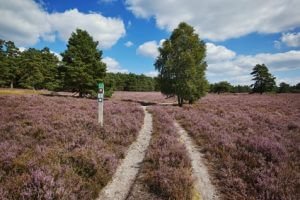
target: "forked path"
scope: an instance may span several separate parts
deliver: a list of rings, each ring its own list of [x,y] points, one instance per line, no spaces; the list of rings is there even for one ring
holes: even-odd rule
[[[175,121],[174,124],[179,134],[181,139],[185,145],[192,162],[192,166],[193,172],[196,178],[195,188],[197,191],[201,196],[203,200],[217,200],[218,198],[215,187],[211,184],[209,177],[208,171],[203,161],[202,155],[199,151],[191,138],[183,128]]]
[[[127,154],[125,158],[120,165],[116,171],[116,172],[112,178],[112,181],[107,184],[102,190],[97,200],[124,200],[126,197],[137,174],[139,170],[140,164],[143,160],[151,138],[152,132],[152,115],[146,111],[146,107],[143,107],[145,113],[144,124],[138,136],[136,141],[130,146]]]

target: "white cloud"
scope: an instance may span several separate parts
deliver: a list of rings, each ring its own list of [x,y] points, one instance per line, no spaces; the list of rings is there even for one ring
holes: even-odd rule
[[[298,33],[284,33],[281,38],[281,41],[285,44],[290,47],[299,47],[300,45],[300,32]]]
[[[207,52],[211,52],[207,54],[208,69],[207,67],[207,76],[210,81],[215,82],[226,80],[234,84],[248,84],[252,83],[250,74],[253,68],[256,64],[260,64],[264,63],[269,69],[272,74],[282,72],[284,72],[295,70],[300,70],[300,51],[290,51],[282,53],[277,53],[273,54],[267,53],[262,53],[254,55],[237,55],[232,51],[223,46],[218,46],[213,44],[211,45],[207,45]],[[292,82],[294,81],[288,77],[283,77],[282,73],[277,78],[277,82],[282,79],[289,80]],[[224,56],[219,56],[221,55],[224,53]],[[221,57],[223,59],[218,59]]]
[[[128,70],[126,69],[122,69],[122,68],[119,63],[119,62],[114,59],[110,57],[105,57],[101,60],[105,63],[106,63],[107,67],[107,71],[110,72],[115,73],[119,72],[124,73],[128,73]]]
[[[133,46],[133,43],[131,41],[127,41],[124,45],[127,47],[129,47]]]
[[[105,17],[98,13],[81,13],[76,9],[68,10],[62,13],[48,13],[38,4],[32,0],[12,0],[8,1],[4,0],[0,0],[0,37],[6,40],[12,40],[18,45],[22,45],[27,46],[36,44],[41,38],[47,41],[53,42],[56,38],[56,32],[61,40],[67,41],[73,31],[77,28],[85,29],[92,35],[95,40],[100,41],[100,47],[108,48],[115,44],[118,40],[120,38],[125,35],[125,30],[123,20],[116,18]]]
[[[214,63],[214,62],[218,62],[226,60],[229,60],[235,57],[236,55],[236,53],[230,50],[223,46],[217,46],[212,43],[206,43],[207,51],[207,62]]]
[[[137,50],[136,49],[137,54],[149,57],[156,58],[159,54],[158,48],[161,47],[161,46],[165,40],[163,39],[161,40],[159,41],[161,42],[154,41],[150,41],[146,42],[139,46]]]
[[[188,2],[185,0],[168,0],[164,1],[158,0],[126,0],[127,7],[138,17],[145,18],[155,17],[158,27],[172,31],[182,20],[194,26],[201,38],[215,40],[226,40],[226,39],[239,37],[253,32],[266,33],[275,33],[290,30],[296,27],[300,26],[300,0],[263,0],[244,0],[240,1],[232,0],[228,0],[225,2],[221,0],[189,0]]]
[[[277,83],[278,86],[281,82],[289,83],[287,84],[293,85],[297,85],[295,84],[300,83],[300,77],[294,77],[296,78],[292,77],[294,78],[281,78],[276,81]]]
[[[92,35],[95,40],[100,41],[100,47],[108,48],[115,44],[120,37],[124,36],[125,32],[123,21],[119,19],[107,17],[103,17],[102,15],[95,13],[84,14],[79,12],[76,8],[72,10],[68,10],[63,13],[55,13],[51,14],[49,20],[51,23],[53,28],[58,31],[59,35],[62,40],[67,41],[73,31],[77,28],[83,29],[88,31]]]
[[[277,49],[280,49],[281,47],[281,42],[276,40],[277,41],[272,42],[274,43],[274,47]]]
[[[158,73],[157,71],[148,71],[150,72],[146,72],[145,75],[151,77],[157,77]]]

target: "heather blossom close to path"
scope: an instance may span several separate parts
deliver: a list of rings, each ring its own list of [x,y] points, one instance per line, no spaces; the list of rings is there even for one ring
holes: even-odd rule
[[[144,160],[141,166],[140,172],[132,191],[129,196],[128,200],[142,199],[153,200],[164,199],[183,200],[188,200],[193,198],[193,188],[194,180],[192,174],[191,162],[184,145],[180,140],[178,133],[177,133],[173,123],[173,119],[162,107],[154,106],[148,108],[153,115],[153,134]]]
[[[196,105],[186,105],[182,108],[174,107],[165,107],[166,110],[175,117],[194,139],[199,146],[207,161],[211,174],[218,189],[224,199],[291,199],[296,200],[300,199],[300,94],[283,94],[281,95],[209,95],[201,100]]]
[[[97,101],[77,98],[55,97],[48,97],[37,95],[16,96],[12,95],[2,95],[0,101],[0,199],[94,199],[111,178],[115,171],[120,161],[124,156],[129,145],[136,139],[137,135],[143,124],[144,112],[137,103],[105,101],[104,114],[104,128],[100,127],[97,122]]]
[[[113,93],[112,99],[116,100],[129,101],[139,102],[152,103],[177,103],[177,101],[175,97],[167,98],[166,96],[159,92],[128,92],[118,91]]]

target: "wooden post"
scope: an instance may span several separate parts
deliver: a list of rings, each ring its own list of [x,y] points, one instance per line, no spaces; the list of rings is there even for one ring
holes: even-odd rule
[[[103,112],[104,96],[104,83],[99,83],[98,86],[98,122],[102,127],[103,125]]]

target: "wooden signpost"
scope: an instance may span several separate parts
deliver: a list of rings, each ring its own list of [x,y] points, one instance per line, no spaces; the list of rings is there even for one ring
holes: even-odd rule
[[[104,96],[104,83],[99,83],[98,86],[98,122],[102,127],[103,125],[103,112]]]

